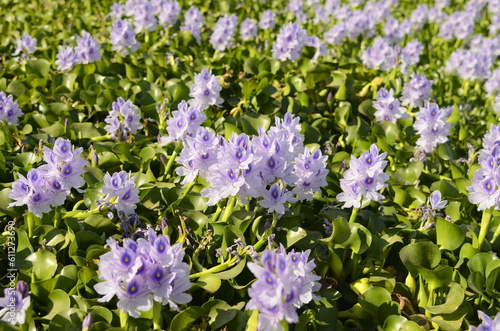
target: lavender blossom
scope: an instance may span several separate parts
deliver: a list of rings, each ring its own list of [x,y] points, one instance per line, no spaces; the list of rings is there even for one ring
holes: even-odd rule
[[[328,44],[333,45],[339,45],[345,38],[347,34],[347,32],[346,27],[344,23],[340,23],[335,25],[325,32],[323,38]]]
[[[70,71],[73,67],[74,65],[78,63],[78,60],[76,56],[75,51],[73,47],[66,46],[64,47],[60,47],[57,55],[57,59],[55,62],[57,69],[61,71],[66,72]]]
[[[163,26],[171,26],[175,25],[181,10],[181,6],[180,5],[177,1],[173,0],[167,0],[162,2],[162,5],[159,12],[159,24]]]
[[[84,31],[81,37],[77,37],[77,45],[74,49],[75,54],[77,63],[86,64],[95,62],[101,60],[101,45],[97,42],[97,38],[93,38],[88,32]]]
[[[18,281],[16,289],[12,288],[4,288],[4,297],[0,299],[0,316],[1,320],[14,325],[18,324],[21,325],[25,323],[26,317],[26,310],[30,307],[31,301],[29,291],[27,285],[23,280]]]
[[[102,189],[102,193],[105,194],[103,201],[108,204],[119,213],[121,212],[128,216],[129,215],[133,214],[136,208],[136,204],[140,201],[139,195],[139,191],[135,186],[134,177],[132,177],[124,171],[121,171],[112,175],[108,173],[105,174],[103,179],[104,185]]]
[[[133,15],[134,19],[135,32],[138,33],[145,30],[152,31],[156,30],[157,23],[157,19],[154,12],[154,9],[150,2],[146,1],[139,1],[135,3]]]
[[[274,29],[275,25],[275,20],[276,14],[271,10],[265,10],[262,14],[260,19],[259,22],[259,28],[266,30],[269,29]]]
[[[471,325],[469,328],[469,331],[495,331],[500,329],[500,313],[497,313],[497,314],[494,319],[493,319],[483,312],[478,310],[478,315],[482,321],[482,323],[476,327]]]
[[[272,54],[273,58],[281,61],[285,61],[289,58],[293,63],[300,57],[303,47],[308,37],[306,31],[296,23],[288,23],[281,28],[272,49]]]
[[[16,38],[17,43],[16,48],[13,54],[11,55],[15,56],[20,55],[20,58],[23,59],[27,58],[33,53],[37,50],[36,42],[37,44],[37,38],[32,38],[28,33],[24,33],[21,38]]]
[[[186,30],[190,32],[199,44],[201,41],[201,34],[200,29],[205,25],[205,20],[200,10],[197,7],[191,6],[185,14],[185,19],[184,24],[180,28],[181,31]]]
[[[251,299],[247,304],[245,309],[258,309],[259,313],[258,325],[259,330],[282,330],[280,322],[285,321],[289,323],[298,323],[298,317],[296,309],[313,300],[321,299],[312,293],[320,289],[318,281],[320,277],[312,273],[315,267],[314,261],[308,261],[310,250],[301,253],[293,251],[287,254],[283,246],[277,252],[266,250],[262,253],[258,262],[253,262],[247,263],[248,267],[256,277],[257,279],[252,285],[248,292]]]
[[[0,122],[6,121],[6,123],[10,125],[16,126],[18,125],[19,117],[23,115],[23,113],[18,104],[17,101],[13,100],[13,95],[7,95],[2,91],[0,91]]]
[[[402,94],[401,100],[403,105],[407,105],[412,108],[416,107],[421,106],[423,101],[431,97],[432,87],[433,81],[427,79],[424,75],[420,74],[414,75],[413,73],[410,82],[405,83]]]
[[[394,92],[392,89],[388,91],[383,88],[378,92],[376,101],[372,104],[376,111],[374,115],[377,121],[389,121],[396,124],[397,119],[402,118],[409,118],[409,115],[406,111],[404,107],[400,107],[400,101],[396,98],[394,98]]]
[[[262,190],[263,199],[258,202],[262,207],[267,208],[269,214],[275,212],[280,215],[285,213],[285,208],[286,210],[285,203],[288,202],[294,202],[297,200],[292,196],[292,192],[287,191],[285,187],[280,188],[280,186],[278,183],[274,183],[268,190]]]
[[[136,134],[138,130],[142,128],[142,124],[140,123],[141,117],[138,107],[132,104],[130,100],[126,101],[119,97],[115,102],[112,103],[112,109],[104,121],[108,124],[104,127],[114,140],[127,140],[129,133]]]
[[[421,147],[424,152],[427,153],[433,152],[437,145],[448,141],[448,136],[450,133],[451,123],[445,121],[450,116],[452,108],[439,108],[437,104],[425,101],[424,107],[421,107],[419,112],[416,115],[416,120],[413,126],[416,130],[416,131],[420,136],[416,144]]]
[[[241,23],[240,32],[240,37],[243,41],[247,41],[251,39],[256,37],[258,33],[258,29],[257,24],[253,19],[247,18]]]
[[[238,20],[237,16],[234,14],[229,15],[225,14],[223,17],[219,18],[216,24],[213,32],[210,38],[210,42],[214,49],[218,51],[224,51],[227,49],[232,47],[232,40],[234,37],[236,31]]]
[[[447,204],[447,200],[441,200],[442,198],[441,192],[438,190],[432,192],[429,198],[429,202],[431,206],[431,209],[437,211],[445,208]]]
[[[373,43],[373,47],[368,47],[363,53],[361,57],[364,65],[369,68],[377,69],[379,68],[384,71],[392,70],[397,64],[398,53],[396,49],[390,46],[384,39],[380,37],[376,37]]]
[[[100,273],[99,279],[103,281],[94,286],[95,290],[105,297],[99,298],[99,302],[108,302],[114,295],[118,297],[118,306],[122,311],[135,318],[140,317],[140,312],[150,310],[154,301],[159,302],[163,305],[168,305],[178,311],[178,304],[185,304],[191,300],[191,296],[185,293],[191,286],[189,279],[189,266],[183,261],[184,253],[181,242],[172,246],[168,237],[164,235],[157,235],[150,227],[147,232],[147,239],[140,238],[135,241],[131,239],[125,239],[121,248],[113,238],[108,238],[107,243],[111,250],[100,257],[98,264]]]
[[[408,67],[417,65],[420,60],[420,56],[421,56],[424,48],[422,44],[419,40],[412,40],[402,49],[401,53],[402,71],[406,71]]]
[[[131,23],[126,20],[121,20],[114,21],[110,31],[110,41],[112,45],[112,50],[119,52],[123,55],[126,55],[130,52],[134,52],[138,49],[139,45],[138,41],[136,39],[136,35],[134,31]]]
[[[194,105],[199,107],[203,110],[207,108],[212,105],[217,107],[221,107],[223,100],[220,96],[220,92],[222,89],[219,78],[212,74],[211,71],[204,68],[201,73],[195,75],[194,79],[194,83],[190,87],[190,92],[189,96],[193,98],[193,99],[189,101],[190,105]]]

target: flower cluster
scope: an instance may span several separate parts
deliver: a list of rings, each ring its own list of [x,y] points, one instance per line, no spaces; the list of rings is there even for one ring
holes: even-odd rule
[[[139,45],[138,41],[136,39],[136,34],[133,29],[132,24],[126,20],[118,20],[114,21],[110,31],[110,40],[113,50],[119,52],[124,55],[126,55],[130,52],[134,52],[138,49]]]
[[[427,79],[424,75],[420,74],[412,74],[411,81],[405,84],[402,92],[402,96],[401,100],[403,105],[407,105],[412,108],[418,107],[422,105],[423,101],[431,97],[432,87],[433,81]]]
[[[384,160],[387,154],[386,152],[379,154],[377,146],[372,144],[369,151],[365,151],[358,159],[351,155],[350,168],[344,173],[344,177],[339,181],[343,192],[337,195],[337,200],[344,203],[343,208],[347,208],[351,207],[360,208],[363,201],[379,201],[385,197],[378,192],[383,188],[387,186],[386,182],[390,177],[383,171],[388,162]]]
[[[0,121],[6,121],[10,125],[17,126],[18,122],[18,118],[23,115],[23,113],[18,104],[16,100],[15,102],[12,95],[7,95],[2,91],[0,91]]]
[[[201,73],[195,75],[194,79],[194,83],[190,87],[190,92],[189,96],[193,98],[189,102],[190,105],[195,105],[199,107],[203,110],[207,108],[211,105],[218,107],[220,107],[223,101],[223,100],[220,96],[220,92],[222,89],[219,78],[212,74],[211,71],[204,68]]]
[[[62,205],[72,188],[78,188],[85,184],[85,180],[80,176],[86,172],[84,168],[88,162],[80,156],[84,149],[82,147],[75,149],[68,140],[59,138],[55,141],[53,150],[44,146],[43,151],[43,159],[47,163],[37,168],[33,168],[29,170],[26,177],[18,173],[18,179],[13,184],[10,192],[9,197],[14,200],[8,207],[27,205],[30,212],[39,217],[44,213],[50,212],[52,206],[57,206]]]
[[[5,321],[13,325],[17,324],[21,325],[25,323],[26,317],[26,311],[29,307],[31,303],[29,290],[27,284],[23,280],[18,281],[16,289],[12,288],[4,288],[4,297],[0,299],[0,316],[1,320]]]
[[[167,25],[168,26],[173,26],[176,22],[181,11],[181,7],[177,1],[169,0],[160,0],[158,19],[159,17],[159,24],[163,26]]]
[[[241,23],[240,32],[240,36],[241,40],[246,41],[256,37],[258,33],[258,29],[257,24],[253,19],[247,18]]]
[[[485,54],[484,49],[479,50],[481,51],[476,52],[469,50],[458,50],[451,54],[446,64],[445,70],[451,74],[455,73],[460,77],[465,80],[485,79],[490,77],[490,69],[493,62],[491,56]]]
[[[126,216],[133,214],[136,208],[136,203],[140,202],[139,195],[139,191],[136,187],[134,181],[135,177],[132,177],[124,171],[122,171],[113,173],[113,175],[106,173],[103,178],[104,185],[102,188],[102,193],[106,195],[102,203],[109,205],[112,209],[116,209],[119,214],[122,213]]]
[[[258,322],[258,330],[282,330],[280,322],[285,321],[289,323],[298,323],[298,318],[297,309],[313,300],[319,300],[320,298],[312,293],[320,290],[320,284],[317,282],[321,277],[311,272],[315,269],[315,261],[308,261],[310,250],[303,252],[291,252],[287,254],[282,245],[277,252],[267,249],[261,255],[258,262],[253,262],[247,263],[248,267],[257,278],[248,291],[250,299],[246,306],[246,310],[258,309],[259,313]]]
[[[301,126],[298,118],[293,118],[292,113],[287,113],[283,120],[276,117],[276,126],[271,127],[268,132],[259,129],[259,136],[250,137],[243,133],[238,135],[234,133],[229,141],[213,133],[205,128],[199,128],[195,134],[185,137],[184,146],[177,161],[182,166],[176,169],[177,174],[186,176],[183,183],[192,181],[199,174],[211,185],[201,190],[202,195],[209,198],[208,205],[212,205],[227,197],[238,196],[243,203],[247,203],[247,198],[264,198],[258,203],[270,212],[285,213],[285,202],[293,202],[299,199],[312,199],[314,193],[326,184],[326,158],[319,149],[313,152],[303,146],[304,136],[300,134]],[[286,190],[288,186],[294,187],[291,191]]]
[[[440,108],[436,103],[432,103],[425,101],[424,107],[420,107],[420,111],[416,115],[416,120],[413,126],[420,137],[416,142],[417,146],[420,146],[425,153],[433,152],[435,147],[439,144],[446,142],[450,133],[451,123],[446,122],[449,116],[451,115],[452,107]]]
[[[37,39],[38,38],[32,38],[28,33],[24,33],[21,38],[16,38],[17,43],[16,48],[13,54],[11,55],[15,56],[20,55],[20,58],[23,59],[28,57],[37,50],[37,45],[36,47]]]
[[[184,99],[178,106],[178,110],[172,112],[171,117],[167,121],[167,128],[168,135],[160,138],[161,145],[165,145],[172,142],[182,140],[180,141],[185,141],[186,137],[193,135],[198,129],[202,123],[206,120],[206,116],[203,112],[203,109],[198,105],[189,105]]]
[[[273,58],[282,61],[289,59],[294,62],[301,56],[302,49],[306,42],[308,37],[307,32],[300,26],[296,23],[288,23],[281,28],[272,49],[272,54]]]
[[[79,64],[86,64],[95,62],[101,60],[101,45],[97,42],[97,38],[93,38],[88,32],[84,31],[82,37],[77,37],[77,46],[73,48],[68,46],[60,48],[55,63],[58,70],[63,71],[68,71],[72,69],[74,65]]]
[[[374,115],[377,121],[388,121],[396,123],[397,119],[402,118],[408,118],[409,116],[404,107],[401,107],[399,99],[394,97],[394,92],[392,89],[388,91],[383,88],[378,92],[376,101],[372,104],[376,111]]]
[[[363,53],[361,57],[364,65],[369,68],[375,69],[379,68],[384,71],[392,70],[397,64],[398,58],[398,52],[396,48],[390,46],[388,42],[381,37],[376,37],[374,41],[372,46],[367,48]]]
[[[205,25],[205,20],[200,10],[197,7],[193,6],[186,11],[184,18],[185,18],[183,26],[180,27],[181,31],[185,30],[190,32],[199,44],[201,41],[201,28]]]
[[[224,16],[219,18],[214,28],[214,30],[210,38],[210,42],[214,49],[218,51],[224,51],[232,46],[232,40],[234,37],[238,23],[238,17],[234,14],[229,15],[225,14]]]
[[[495,210],[499,208],[500,186],[499,166],[500,152],[500,125],[494,125],[492,124],[489,131],[485,135],[483,141],[483,148],[479,152],[479,165],[482,167],[474,173],[471,185],[467,188],[470,193],[468,198],[471,203],[478,205],[478,210],[484,210],[495,206]]]
[[[266,30],[270,29],[274,29],[276,22],[275,23],[276,14],[271,10],[265,10],[262,14],[259,21],[259,27],[262,29]]]
[[[142,128],[142,124],[140,123],[141,117],[138,107],[133,104],[130,100],[125,101],[120,96],[116,101],[112,103],[112,108],[108,115],[104,121],[108,124],[103,128],[116,140],[126,140],[129,133],[136,134],[138,130]]]
[[[474,326],[470,326],[469,331],[495,331],[500,329],[500,313],[497,313],[497,314],[494,319],[493,319],[483,312],[478,310],[478,314],[482,321],[482,323],[476,327]]]
[[[112,249],[101,256],[98,263],[100,275],[99,279],[103,281],[94,286],[96,292],[104,296],[98,302],[108,302],[116,295],[118,299],[118,306],[122,311],[135,318],[139,317],[140,313],[151,309],[154,301],[159,302],[163,305],[168,305],[178,311],[178,304],[184,304],[191,301],[191,296],[184,292],[190,289],[189,272],[190,268],[187,263],[183,262],[184,253],[181,243],[171,245],[167,235],[157,235],[150,227],[147,232],[147,238],[140,238],[135,241],[131,239],[125,239],[121,248],[113,238],[107,239],[107,245]]]

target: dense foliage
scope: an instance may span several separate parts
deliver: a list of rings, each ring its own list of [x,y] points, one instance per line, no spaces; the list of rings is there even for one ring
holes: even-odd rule
[[[500,2],[493,0],[376,0],[211,1],[133,0],[126,1],[0,0],[0,225],[4,231],[0,239],[4,297],[0,299],[0,329],[5,330],[334,330],[466,330],[484,323],[478,330],[491,330],[500,326],[500,245],[500,126],[496,126],[500,109]]]

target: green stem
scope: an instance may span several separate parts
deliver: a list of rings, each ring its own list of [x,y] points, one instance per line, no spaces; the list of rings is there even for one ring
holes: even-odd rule
[[[225,209],[221,219],[220,222],[223,223],[227,222],[227,221],[232,213],[233,209],[235,205],[236,200],[236,196],[231,196],[227,202],[227,205]]]
[[[496,230],[490,243],[491,243],[492,246],[494,243],[500,235],[500,225],[499,225]]]
[[[26,212],[25,217],[26,222],[28,227],[28,237],[31,238],[32,238],[35,225],[35,215],[34,215],[30,212]]]
[[[216,211],[213,215],[212,218],[212,222],[216,222],[220,215],[222,211],[222,209],[218,204],[217,207]]]
[[[359,208],[353,208],[349,221],[349,223],[354,223],[356,219],[357,215],[359,211]]]
[[[153,329],[158,330],[156,329],[162,330],[163,328],[163,318],[161,313],[162,309],[162,305],[161,302],[154,301],[153,304]]]
[[[72,209],[72,211],[73,211],[77,210],[80,205],[84,204],[84,200],[82,200],[84,199],[80,200],[76,203],[75,204]]]
[[[194,186],[196,181],[196,177],[192,182],[190,182],[178,200],[181,200],[187,196],[190,192]]]
[[[191,279],[198,278],[206,274],[211,274],[223,271],[232,266],[237,261],[237,257],[234,257],[223,263],[206,270],[193,274],[189,275],[190,280]]]
[[[128,314],[124,312],[120,309],[120,325],[122,329],[128,330]]]
[[[174,151],[173,152],[169,159],[165,168],[165,175],[168,175],[171,168],[177,156],[180,149],[181,149],[180,144],[177,144]]]
[[[483,211],[482,220],[481,218],[480,232],[478,238],[478,244],[477,249],[480,250],[483,242],[489,229],[489,225],[491,217],[491,208]]]
[[[54,210],[55,211],[54,220],[54,227],[57,229],[59,229],[61,224],[61,213],[60,206],[56,206]]]

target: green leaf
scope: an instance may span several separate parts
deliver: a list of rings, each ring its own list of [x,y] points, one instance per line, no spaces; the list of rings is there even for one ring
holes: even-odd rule
[[[465,234],[462,228],[457,225],[437,216],[436,221],[436,225],[437,243],[442,249],[446,249],[452,251],[462,246],[465,238]]]
[[[246,264],[246,260],[245,259],[241,259],[235,266],[228,270],[223,271],[215,274],[218,278],[223,279],[221,280],[233,279],[240,274],[243,270]]]
[[[433,314],[446,314],[453,313],[456,309],[462,305],[465,295],[465,290],[459,283],[452,282],[450,285],[450,289],[447,295],[446,294],[446,299],[445,303],[439,305],[429,306],[425,308]]]
[[[47,77],[50,70],[50,64],[47,60],[43,59],[39,59],[37,60],[28,62],[26,65],[26,69],[27,73],[38,75],[40,77]]]
[[[56,271],[57,267],[57,261],[56,256],[52,253],[46,250],[39,250],[27,257],[26,259],[32,263],[33,267],[32,271],[35,275],[35,279],[40,280],[44,280],[51,279],[54,275]]]
[[[371,288],[358,298],[358,300],[362,307],[367,311],[374,317],[377,318],[379,309],[382,304],[392,301],[390,292],[384,288],[375,286]]]
[[[170,325],[170,330],[180,330],[178,331],[186,330],[190,330],[190,326],[199,318],[205,314],[205,311],[201,307],[195,306],[191,306],[177,314],[173,319]]]
[[[286,242],[285,244],[286,248],[289,248],[294,244],[300,240],[307,236],[307,232],[303,229],[299,227],[293,227],[293,228],[287,231],[286,238]]]
[[[47,309],[48,313],[44,318],[49,320],[59,313],[66,310],[70,308],[70,299],[66,293],[61,289],[56,289],[50,293],[48,298],[49,302]]]
[[[352,249],[353,252],[357,254],[361,254],[365,252],[371,245],[372,239],[372,235],[370,231],[362,225],[358,223],[349,223],[350,231],[351,229],[351,234],[349,238],[339,246]]]
[[[419,273],[416,267],[418,266],[423,267],[428,269],[432,269],[436,267],[439,263],[441,258],[441,254],[438,247],[431,242],[427,241],[412,243],[402,248],[400,252],[400,257],[405,267],[409,270],[413,277],[417,277]]]
[[[211,293],[214,293],[220,288],[221,284],[221,279],[215,274],[207,274],[203,275],[198,279],[197,284],[198,285],[207,291]]]

